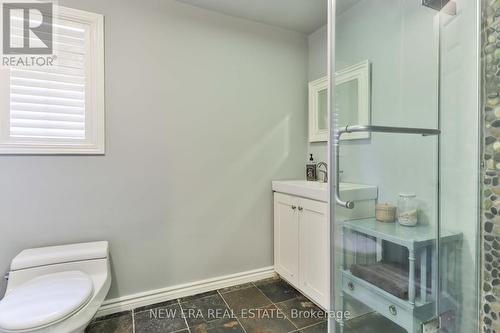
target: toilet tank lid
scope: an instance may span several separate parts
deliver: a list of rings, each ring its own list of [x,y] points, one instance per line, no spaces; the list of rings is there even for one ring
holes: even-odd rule
[[[22,251],[11,261],[11,269],[12,271],[34,267],[63,263],[78,261],[97,259],[103,259],[108,257],[109,246],[107,241],[100,241],[96,242],[82,243],[47,247],[28,249]]]

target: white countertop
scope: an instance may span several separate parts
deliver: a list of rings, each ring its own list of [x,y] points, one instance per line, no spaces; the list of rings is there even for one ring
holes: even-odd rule
[[[308,198],[314,200],[328,202],[329,194],[329,190],[328,183],[300,180],[285,180],[281,181],[272,181],[272,187],[273,191],[298,196]],[[342,183],[340,185],[340,193],[343,200],[355,201],[372,200],[377,199],[378,194],[378,190],[376,186],[351,183]]]

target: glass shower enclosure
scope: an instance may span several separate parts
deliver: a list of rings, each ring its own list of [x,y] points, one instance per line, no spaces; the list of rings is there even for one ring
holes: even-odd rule
[[[478,331],[478,309],[479,149],[479,15],[480,4],[471,0],[331,0],[329,10],[330,72],[330,134],[329,145],[332,182],[330,186],[331,280],[331,303],[332,317],[329,323],[330,332],[416,333],[425,332],[471,333]],[[347,190],[354,187],[365,189],[374,195],[368,196]]]

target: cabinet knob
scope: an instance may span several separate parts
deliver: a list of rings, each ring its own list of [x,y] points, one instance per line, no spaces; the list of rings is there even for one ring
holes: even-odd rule
[[[292,205],[291,207],[294,211],[297,207],[295,205]]]
[[[397,314],[397,309],[394,305],[390,305],[389,307],[389,311],[392,315],[396,316]]]
[[[300,211],[304,210],[302,209],[304,208],[299,206],[298,209]]]

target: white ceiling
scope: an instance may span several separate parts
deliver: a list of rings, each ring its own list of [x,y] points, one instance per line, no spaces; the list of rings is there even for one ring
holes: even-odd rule
[[[327,23],[327,0],[177,0],[184,3],[234,16],[243,18],[308,34],[313,32]]]

